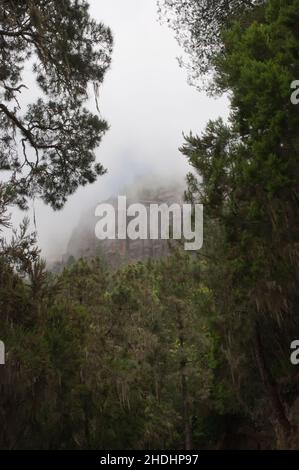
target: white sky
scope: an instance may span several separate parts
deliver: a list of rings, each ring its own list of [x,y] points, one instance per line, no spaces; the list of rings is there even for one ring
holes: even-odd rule
[[[117,194],[127,184],[146,174],[152,173],[164,176],[184,177],[188,170],[187,163],[177,149],[183,142],[182,132],[187,133],[191,131],[198,134],[203,130],[208,120],[227,114],[227,101],[210,99],[187,84],[187,71],[180,68],[176,59],[182,52],[173,36],[173,32],[158,22],[156,0],[90,0],[92,16],[112,28],[115,44],[112,67],[106,76],[104,85],[100,91],[100,106],[101,114],[109,123],[111,127],[97,152],[98,159],[108,170],[108,174],[93,185],[79,190],[74,196],[70,197],[63,211],[55,212],[39,203],[35,203],[39,244],[43,250],[43,255],[53,259],[63,254],[70,235],[80,218],[81,213],[112,194]]]

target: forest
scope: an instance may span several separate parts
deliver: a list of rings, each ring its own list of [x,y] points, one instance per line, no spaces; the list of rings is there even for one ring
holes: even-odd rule
[[[112,268],[100,257],[70,261],[59,274],[49,271],[27,217],[19,227],[13,227],[10,220],[11,206],[25,211],[35,197],[57,210],[62,209],[70,195],[104,175],[107,170],[96,159],[95,151],[109,130],[109,123],[87,107],[87,94],[94,93],[99,111],[98,92],[113,58],[113,36],[109,27],[93,20],[85,0],[0,0],[0,338],[5,345],[6,361],[0,368],[0,449],[88,450],[97,449],[205,449],[209,450],[244,449],[254,450],[299,449],[299,367],[291,363],[291,344],[299,338],[299,208],[299,104],[293,98],[299,78],[299,0],[216,0],[159,0],[159,12],[185,50],[190,85],[215,96],[228,95],[230,104],[230,119],[210,120],[203,132],[185,135],[179,151],[192,168],[186,178],[185,201],[204,205],[204,246],[199,252],[186,252],[181,244],[171,240],[167,257],[136,262]],[[40,91],[39,99],[27,105],[21,99],[25,91],[23,66],[32,60],[35,85]]]

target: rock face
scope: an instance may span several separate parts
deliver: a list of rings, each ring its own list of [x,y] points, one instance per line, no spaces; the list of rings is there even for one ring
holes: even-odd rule
[[[79,226],[73,232],[68,244],[67,252],[63,259],[65,265],[70,259],[77,259],[82,257],[88,259],[97,256],[102,257],[110,266],[114,267],[132,262],[145,260],[149,258],[157,259],[167,255],[169,251],[169,245],[167,240],[161,240],[160,230],[158,240],[132,240],[128,239],[124,240],[99,240],[96,238],[95,231],[96,224],[99,219],[95,215],[96,204],[91,209],[82,216]],[[147,184],[140,184],[138,188],[135,186],[121,193],[127,197],[127,206],[136,203],[140,203],[147,208],[148,215],[151,204],[165,204],[170,205],[174,203],[182,203],[184,191],[183,185],[175,183],[153,187],[152,182],[149,186],[148,182]],[[118,201],[116,196],[104,202],[113,206],[117,215]],[[130,217],[126,220],[129,224]],[[116,227],[116,237],[117,235],[117,225]]]

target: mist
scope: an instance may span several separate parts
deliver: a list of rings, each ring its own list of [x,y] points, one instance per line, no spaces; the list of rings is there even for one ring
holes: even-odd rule
[[[104,23],[112,29],[115,44],[111,69],[106,75],[104,84],[100,90],[99,105],[101,116],[108,121],[110,128],[97,151],[97,158],[109,172],[92,185],[78,190],[69,200],[62,211],[56,212],[39,201],[33,202],[27,214],[13,210],[13,222],[14,226],[26,214],[32,221],[35,214],[38,243],[42,250],[42,255],[48,260],[57,260],[64,253],[72,231],[79,223],[83,213],[101,201],[118,194],[126,187],[149,175],[155,175],[153,178],[183,180],[188,170],[187,162],[177,149],[183,144],[183,133],[193,132],[199,134],[204,128],[208,120],[222,116],[227,117],[228,105],[226,98],[212,99],[187,84],[187,72],[179,67],[177,57],[183,53],[176,41],[172,31],[158,21],[156,0],[90,0],[91,14],[96,20]],[[94,97],[90,95],[90,107],[95,108]],[[36,95],[33,88],[30,92],[34,101]]]

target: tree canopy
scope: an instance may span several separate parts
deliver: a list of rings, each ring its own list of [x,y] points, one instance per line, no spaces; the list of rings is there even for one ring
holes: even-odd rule
[[[187,54],[187,59],[180,61],[187,66],[191,83],[201,86],[207,85],[206,78],[210,82],[215,57],[223,48],[222,32],[241,16],[248,19],[248,13],[257,13],[256,6],[265,4],[265,1],[261,0],[158,0],[160,14],[163,22],[164,20],[172,27],[175,32],[176,38]]]
[[[9,186],[14,193],[15,201],[24,208],[27,198],[37,196],[56,209],[63,206],[68,195],[73,193],[79,186],[94,182],[105,171],[101,164],[95,162],[95,150],[108,127],[106,121],[86,109],[85,104],[93,87],[96,95],[110,64],[113,40],[110,29],[90,18],[88,3],[83,0],[25,0],[21,1],[3,0],[0,15],[0,169],[5,170]],[[28,78],[29,70],[33,71],[34,81]]]

